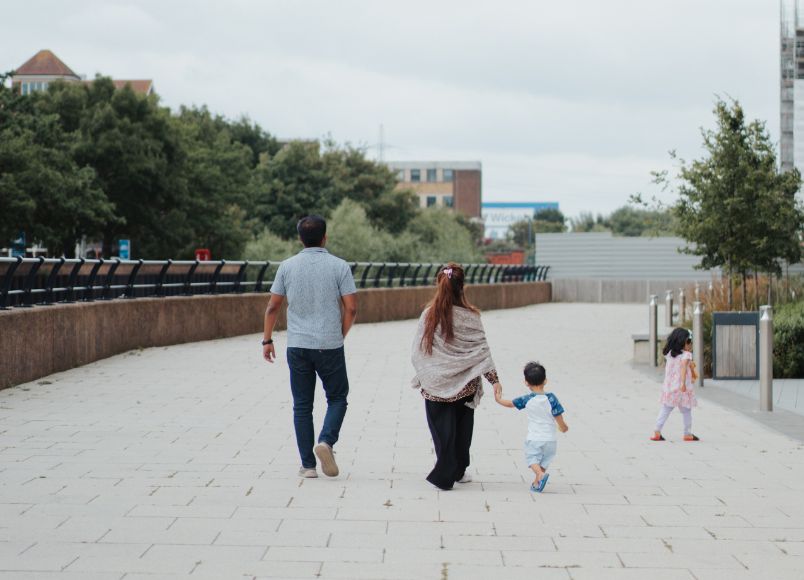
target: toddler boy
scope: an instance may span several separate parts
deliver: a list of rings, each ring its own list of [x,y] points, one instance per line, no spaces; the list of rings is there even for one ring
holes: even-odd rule
[[[549,478],[546,470],[556,454],[556,424],[562,433],[568,431],[568,427],[563,418],[564,409],[553,393],[545,393],[546,377],[545,368],[537,362],[529,362],[524,369],[525,383],[531,393],[511,400],[502,399],[500,391],[495,391],[495,400],[503,406],[526,411],[528,419],[528,432],[524,448],[527,464],[537,476],[530,488],[534,492],[542,492]]]

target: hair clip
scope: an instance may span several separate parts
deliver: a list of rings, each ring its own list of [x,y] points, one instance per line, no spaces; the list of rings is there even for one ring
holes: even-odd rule
[[[444,274],[450,279],[451,279],[453,271],[453,269],[451,268],[445,268],[443,271]]]

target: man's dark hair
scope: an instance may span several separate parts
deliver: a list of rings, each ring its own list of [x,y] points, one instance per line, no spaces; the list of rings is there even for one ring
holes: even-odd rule
[[[297,231],[304,246],[307,247],[320,247],[326,233],[326,221],[321,216],[315,215],[309,215],[300,219],[297,225]]]
[[[546,370],[539,362],[528,362],[524,368],[524,377],[528,384],[532,386],[540,386],[544,384],[546,380]]]

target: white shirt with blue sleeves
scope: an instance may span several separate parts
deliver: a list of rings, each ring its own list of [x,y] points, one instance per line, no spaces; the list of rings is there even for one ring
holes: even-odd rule
[[[540,442],[556,440],[556,425],[554,417],[564,413],[564,409],[555,395],[551,393],[542,394],[533,392],[512,400],[514,407],[520,410],[526,410],[528,418],[528,431],[527,440]]]

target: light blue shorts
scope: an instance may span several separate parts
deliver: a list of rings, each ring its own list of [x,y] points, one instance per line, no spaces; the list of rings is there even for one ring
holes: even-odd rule
[[[529,467],[532,465],[537,464],[546,469],[552,461],[556,454],[557,446],[557,441],[536,441],[526,440],[524,448],[526,463]]]

